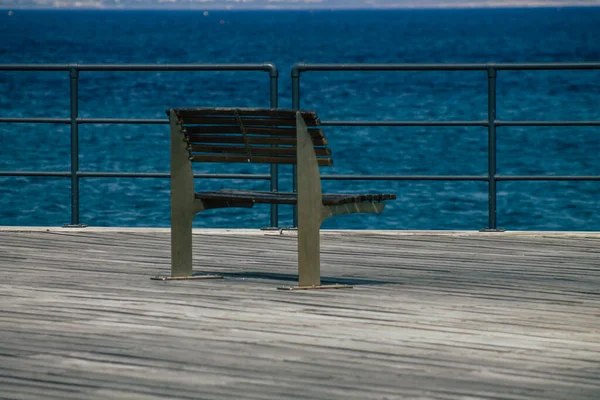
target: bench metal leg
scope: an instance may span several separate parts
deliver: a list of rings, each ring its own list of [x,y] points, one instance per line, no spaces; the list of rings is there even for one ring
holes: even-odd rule
[[[321,285],[320,278],[320,226],[325,219],[333,216],[354,213],[381,213],[385,207],[385,203],[376,203],[367,202],[363,203],[350,204],[335,206],[321,206],[320,212],[314,212],[303,214],[299,211],[302,209],[299,205],[298,236],[298,263],[299,285],[279,287],[280,290],[299,290],[352,288],[352,285],[333,284],[335,285]]]
[[[154,280],[176,280],[199,279],[222,279],[223,277],[219,275],[211,275],[193,274],[192,267],[192,225],[194,213],[184,210],[172,210],[171,217],[171,276],[157,276],[150,278]]]
[[[195,214],[204,209],[204,205],[201,201],[195,200],[193,174],[186,142],[175,113],[171,109],[170,114],[171,140],[171,276],[156,276],[151,279],[161,280],[204,279],[215,278],[222,278],[222,276],[208,275],[193,275],[192,270],[192,224]]]
[[[175,277],[192,276],[192,218],[184,213],[180,212],[172,212],[171,229],[171,276]]]
[[[298,234],[298,264],[299,286],[313,286],[320,285],[320,233],[321,217],[318,210],[313,214],[299,211]]]
[[[351,287],[347,285],[330,285],[322,286],[320,276],[320,227],[326,215],[326,208],[322,204],[322,194],[319,170],[312,139],[308,133],[307,127],[301,115],[298,112],[296,116],[297,138],[297,186],[298,200],[297,204],[298,212],[298,287],[279,287],[284,290],[340,288]]]
[[[331,289],[352,288],[352,286],[339,284],[329,285],[321,285],[320,268],[320,226],[322,221],[319,213],[308,218],[304,218],[299,211],[298,230],[298,286],[286,286],[278,287],[279,290],[301,290],[324,289]]]
[[[299,206],[298,233],[298,286],[289,286],[277,287],[281,290],[300,290],[323,289],[331,289],[352,288],[352,285],[343,285],[339,284],[329,285],[321,285],[320,266],[320,227],[326,207],[321,206],[321,209],[316,212],[307,214],[302,212],[302,207]]]

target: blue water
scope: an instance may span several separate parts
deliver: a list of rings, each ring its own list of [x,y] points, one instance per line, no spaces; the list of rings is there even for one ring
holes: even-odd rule
[[[426,11],[212,12],[206,17],[200,12],[16,11],[10,18],[5,11],[0,17],[0,63],[162,63],[273,62],[280,68],[280,107],[291,107],[290,67],[296,62],[372,63],[523,62],[571,62],[600,61],[600,8],[561,9],[467,10]],[[487,119],[487,78],[484,72],[314,73],[302,75],[302,108],[318,110],[321,119],[460,120]],[[184,106],[269,106],[267,73],[82,72],[80,82],[80,117],[162,118],[166,108]],[[334,153],[335,166],[321,172],[345,174],[485,174],[487,170],[487,128],[405,128],[331,127],[326,130]],[[325,191],[393,191],[399,196],[381,216],[359,215],[337,217],[326,222],[324,228],[420,229],[478,229],[487,226],[487,184],[483,182],[411,182],[325,181]],[[498,76],[498,120],[600,119],[600,72],[594,71],[500,72]],[[599,230],[600,182],[498,182],[498,225],[511,230]],[[498,128],[498,174],[599,175],[600,128],[502,128]],[[85,178],[81,180],[81,221],[92,226],[169,226],[167,179],[107,179]],[[80,126],[80,168],[84,171],[168,171],[168,130],[166,126],[86,125]],[[70,221],[70,187],[68,178],[0,177],[0,225],[60,225]],[[60,125],[0,124],[0,170],[70,170],[69,127]],[[23,73],[1,72],[0,77],[0,117],[69,117],[68,79],[68,72]],[[268,206],[258,206],[253,210],[219,210],[200,214],[195,222],[198,227],[260,227],[268,225]],[[197,190],[238,187],[268,190],[267,181],[198,181]],[[268,172],[268,166],[226,165],[226,172]],[[282,190],[290,190],[290,169],[283,167],[280,183]],[[284,206],[280,225],[291,225],[290,209]],[[224,166],[200,165],[197,172],[212,172]]]

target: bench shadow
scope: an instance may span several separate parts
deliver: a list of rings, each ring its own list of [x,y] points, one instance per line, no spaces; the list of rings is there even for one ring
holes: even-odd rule
[[[254,271],[236,272],[232,273],[217,271],[203,271],[203,274],[209,274],[220,275],[226,278],[243,279],[254,279],[275,280],[291,282],[297,283],[298,279],[298,274],[287,274],[266,272]],[[337,284],[351,285],[355,286],[364,285],[375,285],[402,284],[398,281],[366,279],[362,278],[342,277],[337,278],[333,277],[322,277],[320,282],[324,285]]]

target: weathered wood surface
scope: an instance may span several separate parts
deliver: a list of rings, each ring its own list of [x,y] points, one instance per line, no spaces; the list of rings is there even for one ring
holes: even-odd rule
[[[165,232],[128,232],[70,231],[55,232],[0,232],[0,398],[39,399],[197,399],[201,398],[264,399],[600,399],[600,237],[543,237],[500,234],[398,236],[370,234],[321,236],[324,283],[352,283],[355,289],[293,292],[275,290],[276,286],[296,281],[296,238],[290,235],[194,234],[195,270],[225,273],[224,280],[169,282],[152,281],[148,277],[169,271],[169,235]]]

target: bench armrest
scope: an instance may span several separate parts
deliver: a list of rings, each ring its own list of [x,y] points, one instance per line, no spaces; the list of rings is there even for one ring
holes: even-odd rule
[[[171,213],[191,210],[191,206],[194,202],[194,186],[193,171],[189,157],[189,152],[187,148],[187,144],[176,114],[174,110],[170,110],[169,114],[170,124],[170,171],[171,175],[170,179],[171,195]]]
[[[304,213],[309,213],[319,215],[321,214],[323,205],[322,200],[322,191],[320,173],[317,158],[312,139],[308,132],[307,126],[300,112],[297,112],[296,116],[297,152],[297,182],[298,204],[298,217],[301,218]]]

